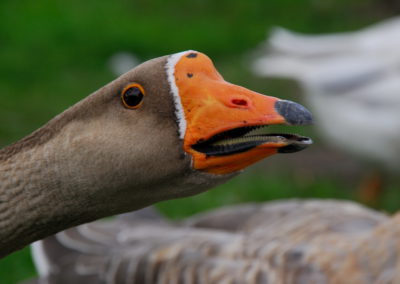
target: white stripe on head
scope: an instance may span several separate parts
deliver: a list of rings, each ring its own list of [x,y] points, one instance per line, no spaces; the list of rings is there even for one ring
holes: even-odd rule
[[[169,57],[167,61],[166,66],[167,77],[174,100],[175,108],[175,112],[178,124],[179,132],[179,139],[183,139],[185,135],[187,124],[184,111],[181,100],[178,87],[176,85],[174,73],[175,73],[175,67],[177,63],[181,58],[184,55],[190,52],[195,52],[191,50],[187,50],[189,51],[185,51],[171,55]]]

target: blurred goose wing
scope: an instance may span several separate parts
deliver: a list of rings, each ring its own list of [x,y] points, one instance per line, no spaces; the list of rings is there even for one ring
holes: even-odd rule
[[[327,35],[307,35],[295,32],[279,27],[275,28],[271,33],[268,46],[272,49],[272,51],[290,55],[303,57],[319,55],[320,56],[332,55],[340,53],[350,53],[359,51],[364,52],[375,52],[390,49],[400,44],[400,39],[399,35],[400,29],[400,18],[397,17],[378,23],[357,31],[351,32],[335,33]]]

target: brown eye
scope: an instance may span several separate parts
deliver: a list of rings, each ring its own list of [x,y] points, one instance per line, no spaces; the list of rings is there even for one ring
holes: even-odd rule
[[[135,109],[141,106],[144,95],[144,91],[141,85],[134,83],[135,84],[131,84],[124,88],[124,89],[121,94],[121,98],[124,106],[130,109]]]

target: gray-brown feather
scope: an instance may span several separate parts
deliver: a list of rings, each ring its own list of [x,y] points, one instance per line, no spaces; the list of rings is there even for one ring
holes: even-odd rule
[[[399,215],[390,218],[385,215],[350,202],[313,200],[309,201],[292,200],[286,201],[230,207],[202,215],[193,217],[179,224],[136,219],[127,222],[120,219],[96,222],[68,230],[46,240],[44,244],[54,242],[69,253],[63,252],[52,258],[55,273],[49,276],[50,283],[138,283],[142,284],[161,283],[208,283],[355,283],[397,283],[400,276],[398,268],[400,264],[398,241],[400,237]],[[64,278],[72,282],[63,282]]]

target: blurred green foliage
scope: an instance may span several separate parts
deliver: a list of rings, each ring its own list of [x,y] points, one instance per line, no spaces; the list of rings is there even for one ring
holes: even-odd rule
[[[265,40],[268,30],[274,26],[282,26],[298,31],[315,33],[341,31],[358,28],[381,19],[391,14],[390,1],[364,0],[254,0],[250,1],[236,0],[182,0],[164,1],[158,0],[72,1],[51,0],[21,1],[1,0],[0,5],[0,147],[24,136],[44,123],[50,118],[114,78],[107,65],[108,58],[117,51],[130,51],[143,60],[188,49],[200,50],[211,56],[216,62],[217,67],[228,80],[262,92],[267,92],[281,97],[287,92],[290,97],[293,87],[281,87],[282,83],[271,81],[267,86],[263,80],[253,78],[246,69],[242,56]],[[299,184],[295,177],[249,173],[205,194],[195,197],[161,203],[158,208],[175,219],[224,204],[251,201],[264,201],[278,198],[303,197],[323,197],[352,198],[352,191],[338,190],[342,185],[335,180],[323,179]],[[16,283],[35,274],[27,248],[0,261],[0,284]],[[398,200],[393,196],[388,198],[394,204]]]

